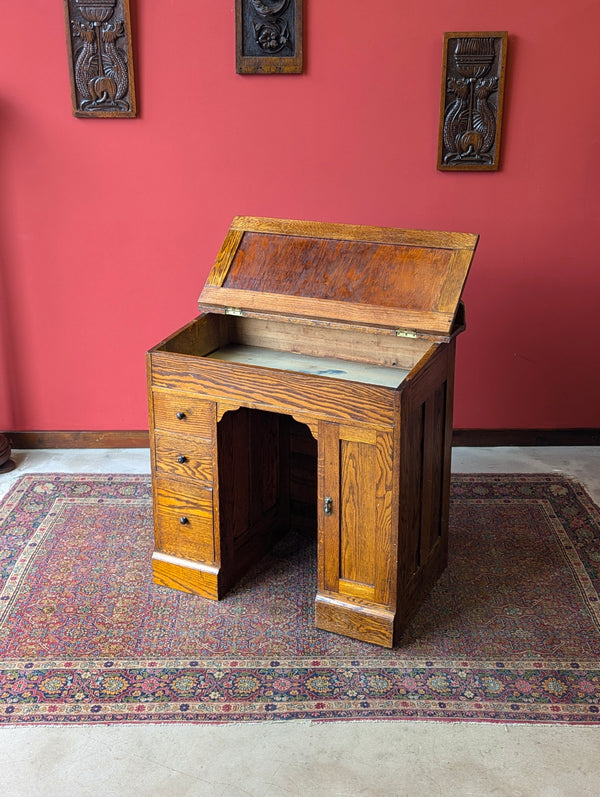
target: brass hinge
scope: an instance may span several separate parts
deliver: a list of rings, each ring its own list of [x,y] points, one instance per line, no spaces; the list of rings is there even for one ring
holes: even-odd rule
[[[419,336],[417,333],[411,330],[403,329],[396,329],[396,336],[406,338],[415,339]]]
[[[225,308],[225,315],[239,316],[243,316],[243,312],[241,308],[238,308],[229,307]]]

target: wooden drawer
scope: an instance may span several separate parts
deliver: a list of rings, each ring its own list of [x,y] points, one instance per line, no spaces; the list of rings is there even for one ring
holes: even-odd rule
[[[213,427],[215,420],[215,406],[213,402],[191,395],[174,391],[153,390],[154,428],[181,434],[189,434],[207,440],[213,440]]]
[[[193,437],[158,433],[155,436],[155,468],[157,473],[196,479],[210,486],[213,481],[213,442]]]
[[[156,540],[156,548],[161,551],[181,558],[212,563],[215,559],[215,552],[213,528],[213,492],[209,487],[196,484],[157,478],[155,482],[156,506],[155,528]]]

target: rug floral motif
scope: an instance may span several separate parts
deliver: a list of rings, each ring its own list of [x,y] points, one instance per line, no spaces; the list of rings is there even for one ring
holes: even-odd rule
[[[320,720],[399,719],[599,724],[600,716],[600,512],[580,485],[556,475],[456,475],[452,486],[450,560],[448,568],[394,650],[388,650],[315,629],[313,620],[316,585],[316,543],[305,535],[291,532],[219,603],[153,584],[150,567],[153,539],[150,479],[144,475],[23,475],[0,505],[0,723],[25,724],[223,722],[301,719]]]

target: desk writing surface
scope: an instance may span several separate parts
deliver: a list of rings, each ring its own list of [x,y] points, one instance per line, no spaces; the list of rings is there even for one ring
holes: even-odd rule
[[[408,373],[405,369],[324,357],[313,356],[253,346],[239,345],[227,345],[206,356],[211,359],[232,362],[337,379],[394,388],[404,380]]]

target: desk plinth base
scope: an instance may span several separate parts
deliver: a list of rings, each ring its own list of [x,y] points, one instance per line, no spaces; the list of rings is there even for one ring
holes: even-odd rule
[[[317,593],[315,608],[315,625],[319,629],[347,636],[384,647],[392,648],[394,643],[394,613],[382,608],[362,605],[341,600],[340,596]]]
[[[156,584],[203,596],[213,600],[217,600],[222,597],[224,592],[223,588],[219,589],[219,570],[212,566],[181,559],[155,551],[152,557],[152,571],[153,579]]]

